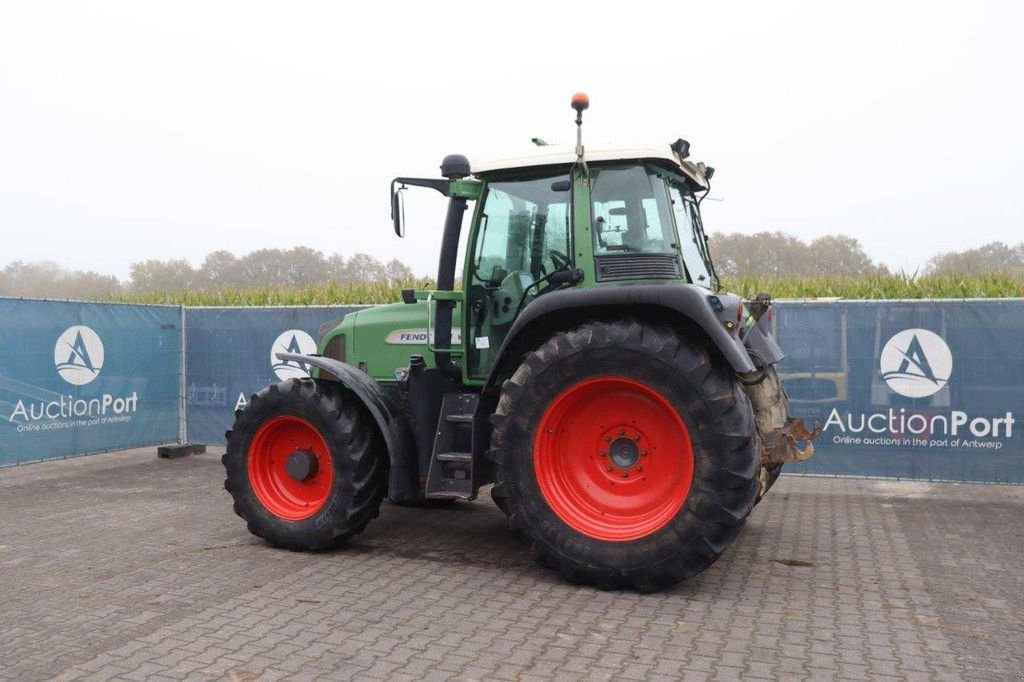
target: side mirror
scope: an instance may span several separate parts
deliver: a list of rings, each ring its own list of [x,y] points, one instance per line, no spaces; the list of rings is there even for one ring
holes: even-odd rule
[[[404,187],[397,189],[392,195],[391,208],[392,218],[395,234],[403,239],[405,235],[404,208]]]

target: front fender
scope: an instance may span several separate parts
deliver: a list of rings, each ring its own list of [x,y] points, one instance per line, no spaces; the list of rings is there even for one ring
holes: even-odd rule
[[[340,383],[357,397],[371,414],[382,434],[388,451],[389,463],[389,498],[396,502],[414,498],[419,490],[418,473],[414,466],[416,462],[411,430],[400,408],[375,380],[356,368],[338,360],[321,356],[290,353],[278,353],[277,357],[282,360],[308,364],[331,374],[333,379]]]

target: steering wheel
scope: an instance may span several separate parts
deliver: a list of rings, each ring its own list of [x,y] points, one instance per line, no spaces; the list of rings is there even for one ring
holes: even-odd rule
[[[548,253],[551,260],[555,266],[556,270],[566,269],[570,265],[571,261],[566,255],[559,251],[551,249]]]

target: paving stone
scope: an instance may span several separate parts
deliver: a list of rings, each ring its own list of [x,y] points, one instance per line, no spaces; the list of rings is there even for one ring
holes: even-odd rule
[[[1024,576],[1019,563],[1024,550],[1024,488],[784,476],[750,518],[736,543],[703,575],[659,594],[610,593],[568,585],[530,560],[529,550],[513,540],[485,491],[477,501],[436,510],[384,506],[381,516],[347,548],[315,554],[276,551],[247,533],[223,490],[218,448],[176,461],[155,458],[149,449],[0,469],[0,679],[233,679],[546,680],[695,679],[1013,679],[1024,673]]]

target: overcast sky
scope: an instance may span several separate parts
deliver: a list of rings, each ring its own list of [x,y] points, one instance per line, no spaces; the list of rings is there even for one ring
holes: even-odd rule
[[[434,273],[445,200],[425,189],[407,198],[408,238],[400,241],[391,231],[386,190],[393,175],[435,175],[442,156],[458,152],[474,157],[524,149],[532,136],[571,143],[574,133],[569,98],[578,89],[590,93],[584,141],[667,143],[681,136],[691,141],[693,157],[716,166],[713,201],[705,203],[705,223],[711,231],[783,230],[807,239],[834,232],[855,236],[872,257],[894,268],[915,269],[936,253],[996,240],[1024,241],[1024,93],[1024,12],[1013,2],[628,3],[466,3],[28,2],[0,2],[0,261],[51,259],[69,267],[125,276],[132,260],[183,257],[198,263],[210,251],[310,245],[327,252],[401,258],[421,274]]]

